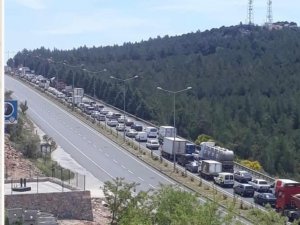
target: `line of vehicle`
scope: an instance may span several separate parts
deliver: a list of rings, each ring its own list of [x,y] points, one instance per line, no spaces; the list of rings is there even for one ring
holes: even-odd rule
[[[164,176],[156,171],[146,164],[135,158],[130,154],[128,152],[121,148],[109,139],[100,133],[96,131],[85,123],[80,120],[75,116],[62,109],[54,103],[46,98],[36,91],[35,91],[30,88],[29,89],[30,91],[38,95],[62,112],[65,113],[67,113],[74,119],[86,128],[92,132],[97,135],[102,135],[100,136],[116,148],[121,152],[137,162],[141,165],[145,167],[154,173],[170,183],[174,185],[175,183],[170,179]],[[26,87],[22,82],[18,82],[22,85]]]
[[[36,110],[31,109],[32,112],[37,116],[53,130],[59,135],[67,142],[76,150],[80,153],[86,158],[90,161],[98,168],[107,174],[110,178],[114,179],[114,176],[113,176],[103,168],[100,166],[98,164],[79,149],[70,141],[61,133],[55,128],[44,119],[36,112],[34,111]]]
[[[240,168],[240,170],[245,170],[250,173],[256,176],[264,179],[272,183],[273,182],[275,181],[275,178],[271,177],[267,175],[251,169],[236,162],[234,162],[235,167]],[[150,126],[152,126],[158,128],[158,126],[150,122],[137,117],[136,116],[131,114],[127,112],[126,111],[126,116],[129,116]],[[115,110],[120,111],[120,109],[116,108],[116,107],[109,104],[86,94],[84,94],[84,96],[95,101],[100,102],[105,105],[109,107],[114,109]],[[180,138],[182,138],[183,137],[177,136]],[[184,137],[183,139],[185,139]]]

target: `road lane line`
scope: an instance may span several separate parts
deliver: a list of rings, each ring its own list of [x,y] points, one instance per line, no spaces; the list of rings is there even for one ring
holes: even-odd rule
[[[109,157],[109,154],[107,153],[104,154],[108,157]]]
[[[63,113],[68,115],[71,119],[72,118],[82,125],[84,127],[89,130],[96,135],[101,137],[102,139],[107,141],[108,142],[117,149],[124,154],[146,168],[150,171],[154,173],[168,182],[172,184],[176,184],[171,179],[161,174],[151,167],[143,162],[137,159],[124,149],[116,144],[111,140],[102,134],[98,131],[88,125],[72,114],[63,109],[53,102],[40,94],[40,93],[30,88],[21,82],[17,80],[18,83],[22,86],[26,87],[28,90],[37,95],[56,108]],[[76,149],[80,152],[81,152],[77,147]],[[83,151],[82,154],[84,154]]]
[[[128,170],[129,173],[134,174],[132,171]]]
[[[156,187],[150,184],[148,185],[154,189],[156,189]]]
[[[140,177],[137,178],[140,179],[142,181],[144,181],[144,179]]]
[[[124,169],[125,169],[127,168],[123,165],[120,166]]]
[[[42,120],[59,135],[75,149],[85,157],[89,160],[97,167],[104,172],[110,177],[113,179],[115,178],[103,168],[100,166],[94,161],[89,157],[81,151],[70,141],[61,133],[45,120],[40,115],[35,112],[36,111],[32,109],[30,110],[34,113]]]
[[[113,160],[117,165],[118,161],[117,160],[113,159]]]

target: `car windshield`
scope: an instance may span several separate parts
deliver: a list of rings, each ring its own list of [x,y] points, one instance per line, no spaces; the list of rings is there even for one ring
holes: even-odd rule
[[[258,183],[263,184],[267,184],[267,182],[265,181],[261,181]]]

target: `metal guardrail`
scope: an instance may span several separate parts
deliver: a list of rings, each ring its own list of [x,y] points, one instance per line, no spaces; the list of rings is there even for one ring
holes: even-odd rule
[[[256,171],[241,164],[237,162],[234,162],[234,166],[239,170],[244,170],[250,173],[254,176],[258,178],[263,179],[271,183],[274,183],[276,179],[260,172]],[[102,104],[115,110],[120,112],[120,111],[124,112],[123,111],[118,108],[103,101],[92,97],[86,94],[84,94],[84,96],[96,102],[100,102]],[[152,123],[137,117],[138,116],[133,115],[129,113],[125,112],[126,115],[131,117],[138,121],[140,121],[150,126],[155,127],[158,129],[160,127],[157,125]],[[179,137],[185,139],[185,138],[178,136]]]
[[[239,170],[244,170],[250,173],[254,176],[258,178],[263,179],[271,183],[274,183],[276,179],[266,174],[259,172],[240,164],[241,163],[235,162],[234,161],[234,166]],[[119,112],[122,111],[124,114],[123,110],[122,110],[99,99],[93,97],[86,94],[84,94],[84,97],[88,98],[96,102],[98,102],[102,104]],[[134,115],[127,112],[125,112],[126,116],[129,116],[133,118],[138,121],[143,122],[143,123],[153,127],[159,128],[159,126],[148,121],[142,119]],[[181,138],[183,137],[177,136]],[[29,82],[28,82],[28,83],[32,84]],[[25,81],[27,81],[26,79]]]
[[[274,183],[275,182],[275,178],[269,176],[260,172],[254,170],[244,166],[236,162],[234,162],[236,168],[239,168],[240,170],[244,170],[250,173],[256,177],[259,178],[263,179],[271,183]]]
[[[201,182],[208,187],[216,191],[233,199],[235,199],[244,205],[250,208],[257,208],[257,205],[246,201],[244,200],[240,197],[236,195],[230,194],[232,193],[227,192],[220,187],[192,173],[188,171],[183,167],[177,164],[176,168],[177,168],[179,172],[177,173],[184,173],[188,176],[193,177],[196,181]],[[127,114],[136,119],[152,126],[156,126],[135,116],[128,113]],[[162,159],[164,163],[168,163],[168,167],[172,167],[174,163],[166,159]],[[251,223],[248,218],[245,217],[237,213],[233,213],[238,216]],[[103,104],[112,108],[118,111],[120,111],[121,110],[104,102],[103,103]],[[141,150],[151,151],[151,150],[139,144],[139,148],[141,148]],[[214,201],[213,199],[207,196],[203,195],[201,196],[208,200]],[[139,143],[135,143],[133,139],[131,138],[126,137],[127,140],[132,140],[135,145]],[[224,209],[226,209],[225,206],[221,205],[220,203],[216,202],[218,205]],[[113,129],[111,129],[111,132],[116,133],[118,133]],[[155,153],[153,154],[159,157],[161,156]],[[192,190],[192,189],[185,185],[184,186],[189,189]],[[102,102],[97,99],[97,102]],[[50,92],[49,94],[53,97]]]

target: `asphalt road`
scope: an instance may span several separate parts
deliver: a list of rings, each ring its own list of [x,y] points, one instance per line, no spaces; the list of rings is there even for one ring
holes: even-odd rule
[[[13,90],[13,97],[22,102],[26,100],[29,108],[27,113],[32,120],[47,134],[51,137],[83,167],[87,169],[91,173],[98,179],[102,181],[110,180],[117,177],[124,177],[127,181],[141,183],[137,190],[146,190],[157,187],[161,184],[175,184],[173,181],[144,164],[139,159],[135,158],[117,145],[102,135],[86,125],[76,118],[58,107],[56,105],[22,83],[8,76],[5,76],[5,89]]]

